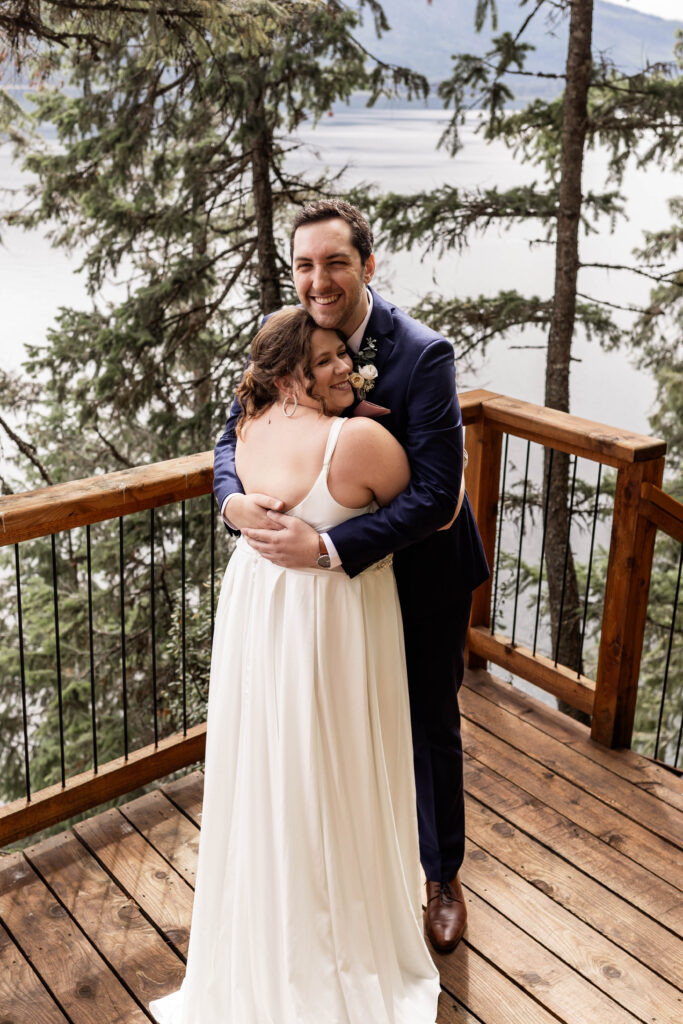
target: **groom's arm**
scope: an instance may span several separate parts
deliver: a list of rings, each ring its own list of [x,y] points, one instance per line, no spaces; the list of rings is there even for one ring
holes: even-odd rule
[[[374,513],[347,520],[328,532],[347,574],[353,577],[378,559],[429,536],[451,520],[458,500],[463,464],[463,434],[460,410],[456,395],[453,350],[449,341],[438,339],[427,346],[413,368],[406,393],[407,429],[403,442],[411,465],[411,483],[390,504]]]
[[[255,529],[274,528],[267,516],[268,510],[281,511],[285,505],[280,499],[261,493],[251,493],[245,496],[242,484],[235,467],[236,429],[241,413],[240,402],[235,398],[232,405],[224,431],[217,443],[214,452],[214,478],[213,485],[215,497],[225,525],[231,533],[235,534],[248,527]],[[226,509],[225,504],[229,497],[230,501]]]
[[[214,467],[213,488],[216,501],[221,512],[226,499],[233,494],[243,494],[244,490],[235,468],[236,426],[242,409],[236,397],[232,404],[225,428],[215,447],[214,454]],[[232,533],[238,532],[226,524]]]

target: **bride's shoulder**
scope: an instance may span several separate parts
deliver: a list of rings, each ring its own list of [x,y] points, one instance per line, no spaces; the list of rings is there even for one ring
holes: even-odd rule
[[[381,443],[386,436],[391,437],[388,431],[376,421],[366,416],[347,417],[340,432],[338,444],[349,448],[353,448],[366,445],[370,443]]]
[[[378,422],[368,417],[359,416],[347,419],[339,436],[337,447],[340,457],[345,460],[353,460],[359,458],[365,458],[374,453],[381,456],[396,447],[400,447],[391,433]]]

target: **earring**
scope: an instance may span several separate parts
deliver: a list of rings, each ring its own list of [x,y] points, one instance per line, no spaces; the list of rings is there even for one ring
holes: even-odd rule
[[[296,394],[289,394],[284,397],[282,403],[282,407],[283,413],[287,418],[291,418],[295,413],[298,406],[298,400]],[[287,412],[287,405],[290,400],[294,402],[292,410]]]

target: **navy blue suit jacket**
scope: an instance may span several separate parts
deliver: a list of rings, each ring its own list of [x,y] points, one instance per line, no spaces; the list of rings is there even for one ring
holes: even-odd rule
[[[456,392],[453,345],[373,292],[373,310],[364,337],[377,340],[376,368],[379,373],[368,399],[391,410],[379,422],[397,438],[407,451],[412,473],[410,485],[388,505],[378,511],[341,523],[328,532],[346,571],[352,577],[393,551],[398,579],[410,579],[411,587],[400,586],[404,615],[413,608],[420,618],[448,605],[448,592],[472,590],[489,576],[479,535],[467,498],[452,528],[436,533],[452,516],[458,500],[463,460],[463,430]],[[240,413],[239,403],[234,402],[225,429],[215,448],[214,489],[219,508],[229,493],[244,490],[235,471],[235,426]]]

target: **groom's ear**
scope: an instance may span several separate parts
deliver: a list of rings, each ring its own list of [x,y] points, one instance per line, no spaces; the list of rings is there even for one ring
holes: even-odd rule
[[[371,281],[374,275],[375,271],[375,258],[374,253],[371,253],[365,265],[364,270],[364,283],[367,284]]]

